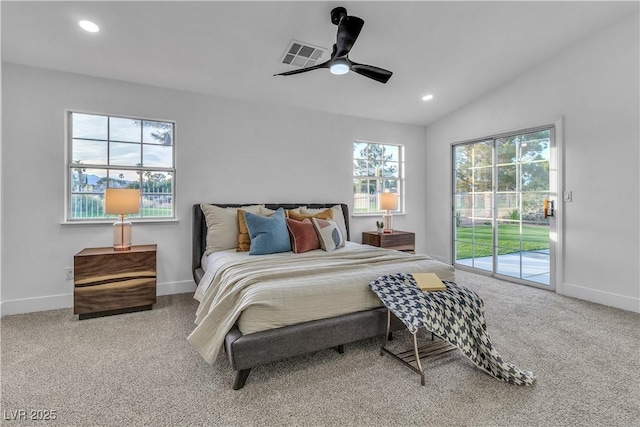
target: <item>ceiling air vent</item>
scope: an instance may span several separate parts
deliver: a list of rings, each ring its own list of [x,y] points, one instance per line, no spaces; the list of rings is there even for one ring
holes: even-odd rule
[[[315,65],[317,62],[328,49],[310,44],[309,43],[292,40],[289,44],[282,57],[282,63],[302,68],[303,67],[309,67]]]

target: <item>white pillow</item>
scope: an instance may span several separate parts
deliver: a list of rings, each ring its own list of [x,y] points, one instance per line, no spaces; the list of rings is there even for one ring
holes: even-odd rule
[[[322,249],[328,252],[336,249],[345,246],[345,240],[336,222],[332,220],[325,220],[313,217],[311,219],[316,232]]]
[[[344,215],[341,205],[335,205],[331,208],[333,216],[333,220],[339,227],[343,237],[343,239],[347,240],[347,233]],[[304,215],[313,215],[323,211],[328,208],[315,208],[311,209],[304,207],[300,208],[300,213]]]
[[[201,204],[200,206],[204,214],[207,226],[206,247],[205,256],[217,251],[236,248],[238,243],[239,227],[238,229],[237,210],[239,209],[256,214],[260,213],[260,209],[265,205],[256,205],[244,206],[237,208],[224,208],[207,204]]]

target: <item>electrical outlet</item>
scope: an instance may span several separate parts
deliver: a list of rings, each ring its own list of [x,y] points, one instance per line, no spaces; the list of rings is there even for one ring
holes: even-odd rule
[[[73,269],[72,267],[68,267],[66,268],[65,269],[65,276],[67,281],[73,280],[74,276],[73,273]]]

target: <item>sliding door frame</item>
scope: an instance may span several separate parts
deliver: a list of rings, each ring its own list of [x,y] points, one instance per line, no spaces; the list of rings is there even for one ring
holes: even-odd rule
[[[451,210],[450,215],[451,264],[459,269],[498,278],[509,281],[528,285],[561,293],[564,280],[563,258],[564,252],[563,238],[564,230],[564,204],[563,200],[564,186],[564,135],[563,116],[558,118],[538,124],[520,127],[491,133],[487,135],[467,140],[452,142],[449,149],[451,171],[450,176],[451,182],[449,194]],[[493,253],[493,271],[490,272],[469,267],[456,263],[456,244],[455,237],[456,233],[455,212],[455,188],[456,182],[454,162],[454,146],[459,145],[539,131],[550,128],[554,144],[550,148],[549,169],[549,198],[554,201],[554,216],[550,224],[550,270],[553,274],[549,286],[543,285],[538,286],[534,283],[516,278],[495,273],[496,266],[495,247]],[[495,176],[492,183],[492,191],[495,200]],[[495,212],[497,208],[494,203],[492,216],[495,220]],[[495,246],[495,238],[496,228],[494,223],[493,230],[494,236],[493,241]]]

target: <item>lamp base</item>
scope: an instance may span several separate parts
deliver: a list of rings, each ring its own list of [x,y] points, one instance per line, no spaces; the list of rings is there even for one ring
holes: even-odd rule
[[[132,223],[121,219],[121,220],[113,224],[113,243],[114,251],[127,251],[131,249]]]
[[[391,213],[388,210],[387,213],[383,215],[383,219],[384,227],[383,232],[384,234],[388,234],[393,233],[393,221]]]

